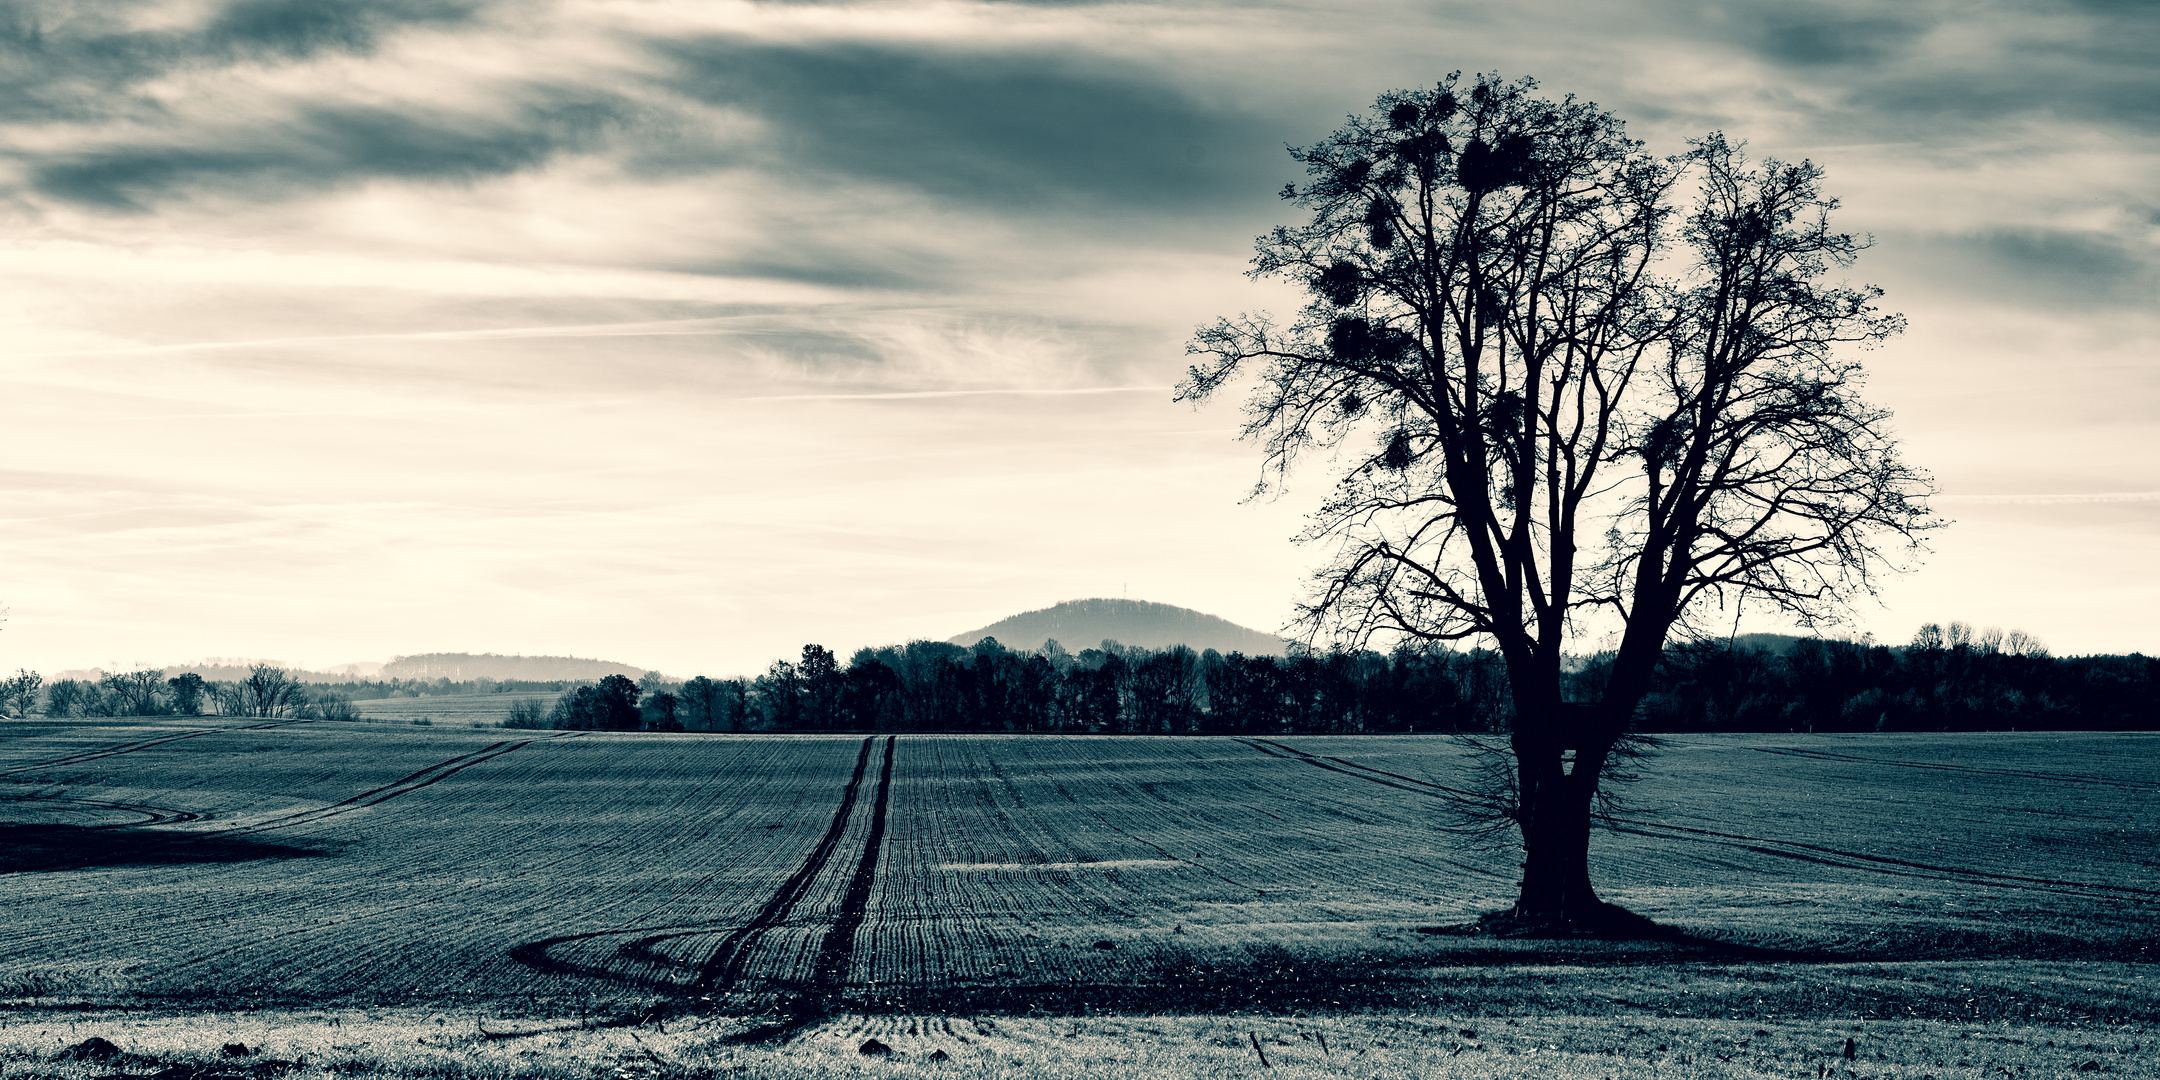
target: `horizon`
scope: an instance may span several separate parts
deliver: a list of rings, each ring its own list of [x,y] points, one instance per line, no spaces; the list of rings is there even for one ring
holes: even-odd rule
[[[2160,653],[2160,452],[2160,307],[2158,68],[2128,44],[2160,36],[2160,8],[2002,3],[1966,8],[1493,5],[1238,8],[1156,5],[560,3],[543,9],[443,2],[298,13],[125,1],[92,9],[31,8],[0,31],[12,51],[0,263],[13,297],[0,369],[0,669],[71,670],[179,655],[283,657],[311,671],[369,656],[484,649],[504,655],[633,656],[653,670],[752,672],[814,640],[840,653],[1125,590],[1279,635],[1322,551],[1288,542],[1332,480],[1316,462],[1279,498],[1248,503],[1261,453],[1234,438],[1242,392],[1196,410],[1170,400],[1194,327],[1239,310],[1293,315],[1300,298],[1243,276],[1255,236],[1297,218],[1275,193],[1302,176],[1282,147],[1313,144],[1384,91],[1489,70],[1599,102],[1660,154],[1720,129],[1764,156],[1822,162],[1841,228],[1873,238],[1849,278],[1881,284],[1911,329],[1864,358],[1910,462],[1935,474],[1941,529],[1923,566],[1856,600],[1847,631],[1897,646],[1930,621],[2026,630],[2059,655]],[[1751,615],[1734,632],[1798,632]]]
[[[355,681],[379,680],[381,668],[404,661],[445,656],[506,659],[535,659],[608,664],[640,669],[647,675],[656,674],[667,680],[680,681],[701,675],[725,679],[755,679],[761,672],[760,668],[735,672],[702,671],[674,672],[617,658],[540,654],[509,654],[455,650],[438,652],[397,654],[386,660],[358,660],[313,667],[286,662],[275,658],[213,657],[160,664],[137,661],[129,665],[109,667],[83,666],[59,669],[46,675],[48,679],[148,670],[171,671],[210,667],[245,667],[260,663],[305,675],[344,676]],[[1728,636],[1734,642],[1766,638],[1850,643],[1902,652],[1912,646],[1906,642],[1883,642],[1863,633],[1848,634],[1753,630]],[[837,656],[851,658],[857,651],[900,647],[919,643],[959,645],[967,649],[980,642],[961,644],[958,639],[966,634],[942,638],[921,636],[860,646],[845,651],[833,650]],[[1088,597],[1064,601],[1049,608],[1016,613],[1008,619],[1037,614],[1068,604],[1114,599],[1165,607],[1175,607],[1124,598]],[[2045,655],[2058,659],[2101,656],[2140,656],[2138,652],[2064,653],[2051,651]],[[1483,646],[1462,643],[1432,642],[1429,647],[1467,652]],[[1600,649],[1583,652],[1567,651],[1563,655],[1577,661],[1596,657]],[[1083,644],[1077,649],[1053,637],[1071,653],[1099,647],[1101,642]],[[1008,650],[1024,654],[1044,652],[1042,648],[1026,649],[1000,642]],[[361,674],[339,668],[377,667],[376,673]],[[1173,646],[1133,646],[1119,640],[1119,644],[1156,652]],[[773,656],[771,660],[792,660],[793,653]],[[1683,643],[1677,637],[1667,641],[1667,649]],[[483,677],[452,682],[500,681]],[[1967,626],[1972,631],[2001,628]],[[1181,611],[1207,616],[1205,612],[1174,608]],[[573,678],[535,681],[579,681]],[[1253,630],[1233,623],[1240,630]]]

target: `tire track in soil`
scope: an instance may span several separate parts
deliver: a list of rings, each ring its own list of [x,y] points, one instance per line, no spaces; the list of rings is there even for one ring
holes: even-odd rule
[[[619,947],[616,955],[661,967],[681,967],[681,963],[652,950],[660,942],[722,929],[709,924],[651,926],[552,936],[516,946],[509,951],[510,958],[544,973],[590,977],[695,997],[731,987],[741,975],[748,956],[767,931],[785,922],[824,868],[847,829],[875,741],[875,736],[864,739],[854,768],[826,833],[802,864],[785,880],[751,920],[731,929],[701,964],[688,985],[555,958],[549,951],[557,945],[603,938],[644,935]]]
[[[481,749],[437,763],[393,782],[364,791],[330,806],[293,812],[252,824],[202,832],[200,836],[236,836],[312,824],[356,810],[375,805],[434,784],[468,768],[507,754],[544,738],[575,737],[584,733],[578,732],[516,740],[499,741]]]
[[[142,820],[83,826],[89,830],[114,830],[201,820],[205,814],[149,804],[99,800],[60,796],[32,796],[0,796],[0,803],[49,804],[69,804],[142,815]]]
[[[2120,899],[2160,900],[2160,890],[2008,874],[1939,865],[1866,854],[1796,841],[1786,841],[1641,820],[1615,819],[1615,830],[1654,839],[1698,841],[1839,868],[1897,876],[1957,881],[1971,884],[2033,891],[2089,895],[2097,893]],[[1322,758],[1270,740],[1239,738],[1240,742],[1266,753],[1382,785],[1436,798],[1471,793],[1361,765],[1339,758]],[[1852,756],[1821,754],[1874,764],[1905,765],[1909,763]],[[2061,774],[2029,774],[2069,780]],[[1421,792],[1398,781],[1431,790]],[[2112,787],[2118,782],[2097,780]]]
[[[230,727],[199,729],[147,739],[128,742],[91,751],[81,751],[42,761],[27,763],[0,770],[0,777],[49,768],[61,768],[80,763],[151,748],[173,742],[213,734],[265,730],[300,723],[313,722],[305,719],[290,719],[270,723]]]
[[[1816,760],[1860,763],[1870,765],[1932,770],[2110,787],[2141,792],[2154,790],[2153,784],[2086,775],[2035,770],[1986,768],[1934,762],[1921,762],[1789,747],[1749,747],[1756,752]]]
[[[1656,839],[1699,840],[1752,851],[1759,854],[1788,858],[1829,866],[1903,876],[1962,881],[1969,884],[2072,894],[2106,893],[2114,897],[2160,901],[2160,890],[2006,874],[1945,866],[1851,852],[1802,842],[1777,840],[1662,823],[1621,819],[1615,822],[1615,830]],[[1870,865],[1857,865],[1839,860],[1853,860]]]
[[[1337,757],[1320,757],[1271,740],[1239,738],[1235,740],[1271,756],[1300,761],[1324,769],[1382,785],[1422,795],[1442,794],[1456,796],[1474,797],[1475,793],[1369,767]],[[1405,782],[1416,786],[1406,788]]]
[[[815,998],[819,1013],[828,1013],[838,999],[854,946],[854,938],[866,914],[887,826],[896,737],[887,736],[871,824],[865,839],[863,853],[832,925],[823,939],[812,971],[809,992]]]
[[[806,860],[781,886],[752,920],[727,935],[707,958],[688,989],[690,994],[704,994],[713,989],[731,987],[740,976],[749,953],[767,931],[785,921],[830,858],[846,829],[868,766],[875,737],[864,738],[851,779],[846,786],[827,832]],[[891,743],[888,736],[888,756]]]

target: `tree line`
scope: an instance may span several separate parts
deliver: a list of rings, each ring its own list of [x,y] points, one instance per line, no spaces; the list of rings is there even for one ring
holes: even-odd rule
[[[1013,650],[988,637],[971,648],[933,640],[860,650],[844,665],[823,645],[805,645],[798,659],[776,661],[755,678],[668,680],[617,676],[567,690],[550,709],[525,701],[506,726],[612,730],[957,732],[1179,734],[1506,732],[1514,720],[1501,656],[1491,650],[1426,647],[1248,656],[1176,647],[1153,650],[1108,641],[1073,654],[1053,639],[1034,652]],[[1953,624],[1924,626],[1908,646],[1771,636],[1669,646],[1633,724],[1640,731],[1873,731],[2145,729],[2160,725],[2160,661],[2137,655],[2055,658],[2032,636]],[[1611,671],[1613,653],[1574,658],[1562,680],[1566,701],[1595,701]]]
[[[107,716],[202,715],[355,719],[349,696],[307,687],[291,671],[269,664],[255,664],[242,679],[208,680],[197,672],[183,672],[168,679],[161,668],[117,673],[100,672],[96,679],[60,679],[47,684],[37,672],[22,670],[0,681],[0,716],[23,717],[36,713],[55,718]]]
[[[1379,651],[1302,651],[1286,657],[1125,646],[1111,640],[1073,654],[1054,640],[1035,651],[1013,650],[988,637],[971,648],[931,640],[857,651],[844,665],[828,648],[813,644],[755,677],[670,679],[656,673],[571,684],[432,680],[310,687],[274,665],[255,665],[242,680],[206,680],[191,671],[168,678],[155,669],[46,683],[33,671],[0,680],[0,715],[93,716],[198,715],[356,719],[355,698],[560,690],[554,703],[524,698],[509,705],[505,727],[634,731],[914,731],[1179,734],[1506,732],[1514,721],[1501,658],[1490,650],[1429,647]],[[1953,623],[1924,625],[1907,646],[1761,635],[1669,646],[1634,721],[1641,732],[1784,731],[2143,730],[2160,726],[2160,660],[2139,655],[2054,658],[2036,638]],[[1593,701],[1611,672],[1612,653],[1574,658],[1563,678],[1567,701]]]
[[[2160,726],[2160,660],[2142,654],[2053,658],[2038,639],[2018,631],[1977,630],[1961,622],[1925,624],[1902,649],[1851,641],[1799,639],[1784,650],[1728,647],[1722,641],[1669,647],[1653,690],[1646,697],[1637,723],[1651,731],[1821,731],[2149,730]]]

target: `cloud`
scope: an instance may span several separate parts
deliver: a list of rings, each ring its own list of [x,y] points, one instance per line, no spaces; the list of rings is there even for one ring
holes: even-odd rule
[[[0,118],[50,121],[158,114],[157,101],[141,90],[142,84],[168,74],[243,63],[299,61],[331,53],[368,54],[397,29],[419,26],[449,26],[472,21],[481,11],[479,0],[341,0],[336,4],[305,0],[242,0],[213,9],[200,22],[172,26],[174,5],[145,0],[64,5],[25,3],[0,4]]]
[[[1781,69],[1768,84],[1797,100],[1835,103],[1814,116],[1824,129],[1894,135],[1932,143],[1984,134],[1984,126],[2015,117],[2042,117],[2059,124],[2099,124],[2151,133],[2150,102],[2160,95],[2160,6],[2132,3],[1921,3],[1895,5],[1831,3],[1749,6],[1676,4],[1666,7],[1672,32],[1713,42]]]
[[[1877,15],[1853,16],[1811,5],[1780,5],[1766,14],[1754,44],[1761,53],[1778,62],[1808,67],[1871,63],[1897,59],[1908,52],[1925,28],[1915,20]]]
[[[2036,226],[2002,226],[1947,238],[1933,245],[1938,253],[1929,260],[1941,275],[1957,283],[1965,294],[1983,293],[2016,303],[2041,305],[2060,310],[2088,310],[2117,307],[2133,310],[2150,307],[2160,286],[2160,252],[2151,243],[2118,234],[2068,228]]]
[[[1933,501],[1990,505],[2043,505],[2137,503],[2160,502],[2160,491],[2141,491],[2137,492],[2112,492],[2044,494],[1940,495],[1932,497]]]
[[[714,106],[743,111],[763,122],[771,148],[784,151],[786,168],[908,187],[983,209],[1020,210],[1076,201],[1134,212],[1169,210],[1201,213],[1216,205],[1225,191],[1249,190],[1262,200],[1273,191],[1252,177],[1290,168],[1269,120],[1191,97],[1161,73],[1103,59],[1033,50],[974,50],[951,45],[828,41],[781,44],[710,34],[693,40],[652,44],[671,64],[667,88]]]
[[[199,34],[204,50],[208,54],[301,59],[323,51],[365,52],[373,48],[385,27],[430,23],[466,21],[481,5],[471,0],[381,0],[327,4],[312,0],[239,0],[220,11]]]
[[[159,146],[123,145],[81,152],[34,164],[30,170],[32,186],[44,195],[110,209],[141,210],[176,196],[205,190],[275,196],[292,189],[315,191],[380,177],[424,181],[459,181],[535,168],[558,154],[592,148],[625,112],[618,102],[598,98],[542,100],[516,104],[502,117],[348,105],[312,105],[279,122],[251,124],[222,138]]]

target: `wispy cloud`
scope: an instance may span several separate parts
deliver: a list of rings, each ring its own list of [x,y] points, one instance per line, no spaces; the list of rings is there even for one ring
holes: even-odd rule
[[[1150,386],[1044,388],[1005,388],[846,393],[770,395],[742,397],[734,400],[747,402],[766,401],[895,401],[946,398],[987,397],[1048,397],[1138,393],[1169,395],[1173,387],[1166,384]]]
[[[2160,491],[2136,492],[2064,493],[2033,493],[1966,495],[1949,494],[1937,496],[1931,501],[1950,504],[2012,505],[2112,504],[2160,502]]]
[[[2129,519],[2157,498],[2160,388],[2149,376],[2160,274],[2160,7],[2116,0],[1710,3],[1164,4],[613,2],[25,0],[0,12],[0,435],[14,510],[39,520],[0,537],[0,595],[14,611],[0,646],[36,663],[248,652],[332,663],[434,648],[598,653],[677,670],[748,671],[801,645],[935,635],[1115,586],[1272,627],[1296,594],[1298,502],[1239,507],[1258,466],[1223,409],[1201,417],[1167,399],[1191,327],[1222,313],[1284,308],[1296,298],[1240,278],[1254,234],[1295,218],[1274,194],[1299,174],[1284,145],[1310,143],[1381,91],[1469,69],[1532,75],[1618,111],[1658,153],[1716,126],[1767,155],[1825,161],[1844,227],[1876,236],[1854,276],[1884,284],[1914,330],[1869,358],[1882,399],[1946,490],[1945,508],[1970,507],[1899,625],[1959,616],[2027,626],[2062,649],[2160,647],[2132,615],[1950,611],[1928,605],[1999,594],[1999,568],[2050,551],[2055,596],[2160,586],[2160,569],[2130,565],[2143,525],[2089,529],[2079,556],[2012,506],[2133,505],[2057,515]]]

